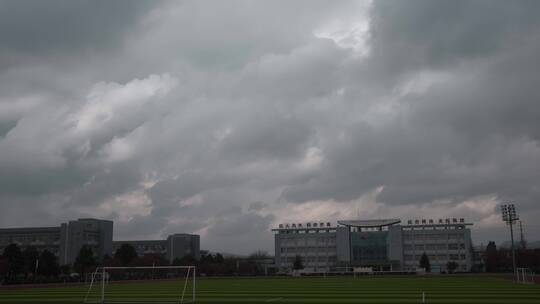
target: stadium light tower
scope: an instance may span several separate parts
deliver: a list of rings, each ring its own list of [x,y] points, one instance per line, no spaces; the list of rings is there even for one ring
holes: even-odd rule
[[[503,221],[507,223],[510,227],[511,241],[512,258],[513,268],[514,274],[517,275],[516,268],[516,264],[515,251],[513,233],[513,224],[519,220],[514,204],[509,203],[511,204],[505,204],[501,205],[502,217]]]

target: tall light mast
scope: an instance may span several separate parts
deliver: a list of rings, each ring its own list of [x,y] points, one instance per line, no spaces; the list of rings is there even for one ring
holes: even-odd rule
[[[509,204],[505,204],[501,205],[502,217],[503,221],[507,223],[510,227],[511,242],[512,258],[512,262],[514,275],[516,275],[517,277],[515,250],[513,232],[513,224],[519,220],[514,204],[510,203]]]

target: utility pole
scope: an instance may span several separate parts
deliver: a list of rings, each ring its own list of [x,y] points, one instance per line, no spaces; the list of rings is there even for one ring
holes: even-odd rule
[[[501,204],[502,217],[503,221],[504,221],[510,226],[511,242],[512,258],[513,270],[515,276],[516,274],[516,281],[517,279],[516,263],[515,250],[513,232],[513,225],[517,220],[518,222],[519,218],[517,215],[514,204],[503,204],[502,206]]]

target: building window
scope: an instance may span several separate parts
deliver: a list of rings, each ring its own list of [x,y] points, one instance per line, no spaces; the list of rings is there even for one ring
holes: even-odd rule
[[[448,244],[448,250],[457,250],[458,248],[458,244]]]

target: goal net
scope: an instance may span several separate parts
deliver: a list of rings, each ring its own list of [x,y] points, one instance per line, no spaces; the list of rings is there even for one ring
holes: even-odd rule
[[[143,267],[100,267],[95,270],[90,277],[90,281],[88,289],[83,302],[86,303],[160,303],[164,304],[181,303],[194,303],[196,294],[196,270],[195,266],[145,266]]]
[[[531,269],[527,268],[517,268],[516,271],[516,278],[518,283],[533,283],[534,281],[534,274]]]

